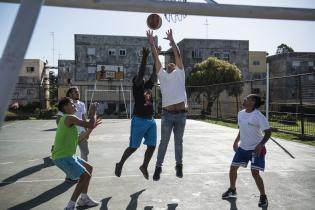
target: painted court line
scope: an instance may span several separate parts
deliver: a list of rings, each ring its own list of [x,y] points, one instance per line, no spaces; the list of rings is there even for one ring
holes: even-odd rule
[[[60,178],[58,179],[49,179],[29,180],[20,180],[13,182],[0,182],[0,183],[4,184],[19,183],[30,183],[45,182],[64,181],[64,178]],[[315,172],[315,169],[299,170],[295,170],[289,169],[291,170],[269,170],[264,172],[269,173],[289,172]],[[227,174],[230,172],[226,171],[214,171],[212,172],[208,172],[184,173],[184,175],[201,175],[220,174]],[[92,179],[103,179],[118,178],[114,175],[110,175],[106,176],[93,176]],[[134,177],[141,177],[144,175],[136,174],[133,174],[129,175],[125,175],[120,177],[120,179]],[[237,173],[242,174],[248,174],[252,172],[249,170],[245,170],[247,171],[240,171]],[[162,174],[162,176],[174,176],[174,173],[170,174],[164,173],[166,174]]]
[[[0,163],[2,165],[12,164],[14,162],[2,162],[4,163]]]

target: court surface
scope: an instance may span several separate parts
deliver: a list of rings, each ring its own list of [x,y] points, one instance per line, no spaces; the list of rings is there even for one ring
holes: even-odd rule
[[[184,178],[180,179],[175,176],[174,144],[172,138],[169,145],[160,181],[154,182],[152,178],[157,153],[156,149],[149,168],[150,180],[145,180],[138,168],[142,163],[145,147],[143,145],[126,163],[120,178],[114,177],[114,165],[120,158],[124,150],[128,145],[130,126],[130,120],[118,120],[104,119],[103,124],[94,130],[89,141],[90,151],[89,160],[94,167],[94,171],[90,186],[89,193],[93,198],[102,202],[100,206],[90,209],[113,210],[190,210],[194,209],[199,210],[246,210],[259,209],[257,206],[259,194],[249,169],[240,169],[237,184],[238,200],[222,200],[221,195],[228,187],[228,173],[230,162],[233,156],[232,145],[238,130],[188,119],[184,137]],[[64,183],[64,173],[50,162],[50,148],[54,138],[56,125],[54,120],[29,120],[29,121],[7,122],[0,131],[0,177],[1,181],[0,190],[0,209],[63,209],[67,203],[75,187]],[[269,209],[300,210],[308,210],[315,209],[315,147],[282,140],[277,140],[284,146],[297,158],[292,159],[270,140],[267,145],[266,170],[262,175],[265,182],[266,191],[269,199]],[[160,120],[157,120],[158,128],[158,143],[160,136]]]

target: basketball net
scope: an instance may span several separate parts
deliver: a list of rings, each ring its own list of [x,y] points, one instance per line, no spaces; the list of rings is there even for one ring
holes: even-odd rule
[[[174,14],[170,13],[168,14],[164,14],[165,18],[168,22],[174,22],[172,23],[180,22],[188,16],[185,14]],[[162,1],[176,2],[180,2],[185,3],[188,1],[186,0],[164,0]]]

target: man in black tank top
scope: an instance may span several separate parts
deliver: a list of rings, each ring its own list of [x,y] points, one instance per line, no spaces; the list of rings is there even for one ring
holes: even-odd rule
[[[147,149],[145,153],[143,164],[139,168],[145,178],[149,180],[149,175],[147,169],[152,156],[154,152],[156,146],[157,132],[156,123],[153,117],[154,112],[153,108],[152,89],[156,80],[156,74],[154,69],[152,73],[149,80],[144,81],[144,77],[146,68],[147,58],[149,54],[149,50],[147,48],[143,48],[142,53],[143,55],[141,65],[137,74],[132,80],[133,84],[133,96],[135,101],[133,115],[131,123],[131,130],[129,147],[125,149],[125,150],[121,158],[120,162],[116,163],[115,172],[116,177],[120,177],[123,166],[125,162],[140,146],[141,142],[143,138],[145,139],[144,144],[147,145]]]

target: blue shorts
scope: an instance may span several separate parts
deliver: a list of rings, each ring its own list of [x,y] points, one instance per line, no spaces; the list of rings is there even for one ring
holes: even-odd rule
[[[67,178],[69,178],[75,180],[79,179],[82,174],[86,171],[86,168],[82,165],[84,165],[85,161],[75,155],[74,155],[70,157],[61,158],[61,159],[54,160],[55,165],[63,171],[65,172]]]
[[[255,150],[245,150],[239,147],[235,154],[231,165],[234,166],[241,166],[246,168],[249,161],[251,161],[251,169],[253,170],[257,170],[264,171],[265,167],[265,155],[259,155],[261,156],[254,155],[256,156],[252,157],[252,152]]]
[[[149,119],[134,116],[132,119],[131,124],[130,144],[128,145],[132,148],[139,148],[143,138],[145,139],[144,144],[150,146],[156,146],[157,138],[157,128],[155,120],[153,118]]]

